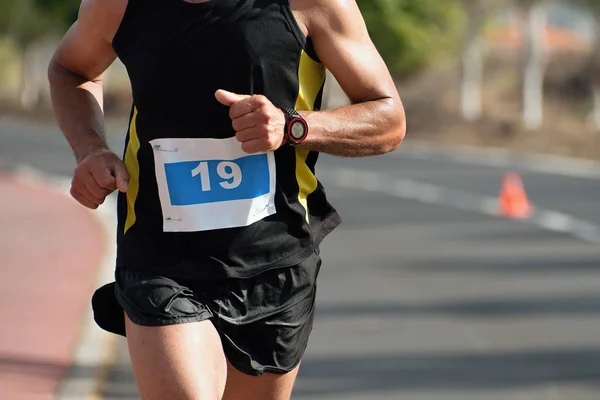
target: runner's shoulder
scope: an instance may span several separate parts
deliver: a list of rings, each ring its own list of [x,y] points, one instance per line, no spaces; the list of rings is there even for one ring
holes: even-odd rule
[[[93,32],[100,36],[108,42],[111,43],[123,19],[128,4],[128,0],[82,0],[78,16],[78,24],[81,29]]]
[[[339,31],[344,29],[343,25],[348,23],[348,21],[360,16],[360,12],[357,15],[358,7],[356,0],[289,0],[290,7],[297,13],[310,32],[329,30]]]

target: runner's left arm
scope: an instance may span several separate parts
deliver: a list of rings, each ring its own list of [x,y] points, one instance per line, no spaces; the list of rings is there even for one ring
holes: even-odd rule
[[[331,110],[315,111],[297,111],[308,121],[309,133],[306,139],[299,147],[340,156],[355,157],[383,154],[395,150],[404,138],[406,126],[404,110],[394,82],[383,60],[369,37],[366,26],[355,0],[302,0],[299,12],[311,38],[318,56],[323,63],[332,73],[350,99],[352,104]],[[283,136],[285,120],[283,112],[272,104],[270,100],[261,95],[238,94],[219,90],[215,94],[217,101],[229,107],[233,127],[244,151],[250,153],[273,151],[280,147],[284,140]]]
[[[307,120],[309,127],[309,134],[302,146],[311,150],[349,157],[355,157],[381,154],[395,150],[403,140],[406,128],[404,109],[396,87],[388,69],[369,36],[365,23],[355,0],[310,0],[304,8],[311,11],[307,13],[307,26],[317,54],[322,62],[334,76],[353,104],[329,110],[311,112],[303,111],[298,112]]]

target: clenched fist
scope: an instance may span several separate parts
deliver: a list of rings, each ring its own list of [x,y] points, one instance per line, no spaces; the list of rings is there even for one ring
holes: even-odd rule
[[[88,156],[81,160],[75,170],[70,193],[79,203],[88,208],[95,209],[104,202],[105,198],[115,190],[118,190],[124,193],[128,191],[128,184],[130,177],[126,167],[122,160],[114,153],[107,149],[103,149],[90,153]]]
[[[243,151],[250,154],[267,152],[278,149],[284,141],[284,136],[285,116],[283,112],[272,104],[265,96],[259,95],[241,95],[222,90],[218,90],[215,94],[216,99],[223,105],[230,107],[229,115],[232,120],[232,124],[233,128],[236,132],[236,138],[241,143]]]

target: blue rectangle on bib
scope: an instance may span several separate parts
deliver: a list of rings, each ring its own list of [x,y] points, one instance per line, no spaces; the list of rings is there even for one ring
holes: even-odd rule
[[[268,160],[266,154],[248,156],[233,160],[222,160],[190,161],[165,164],[166,179],[171,203],[174,206],[182,206],[256,198],[269,192],[270,188],[270,181]]]

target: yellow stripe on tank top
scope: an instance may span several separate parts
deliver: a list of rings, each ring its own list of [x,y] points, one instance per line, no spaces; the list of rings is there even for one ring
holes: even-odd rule
[[[325,67],[320,63],[315,61],[303,50],[301,54],[298,72],[299,90],[298,97],[295,106],[296,110],[303,111],[310,111],[314,109],[316,99],[325,81]],[[298,199],[306,211],[306,220],[309,221],[308,213],[307,198],[310,194],[316,190],[318,184],[315,176],[308,167],[306,161],[309,154],[309,150],[296,148],[296,177],[299,189]]]
[[[127,214],[123,232],[126,233],[136,222],[135,204],[139,190],[139,177],[140,171],[138,157],[137,157],[140,146],[139,136],[138,138],[136,123],[137,119],[137,108],[134,107],[133,115],[131,119],[129,131],[129,139],[125,154],[124,161],[130,175],[130,179],[126,195],[127,205]]]

